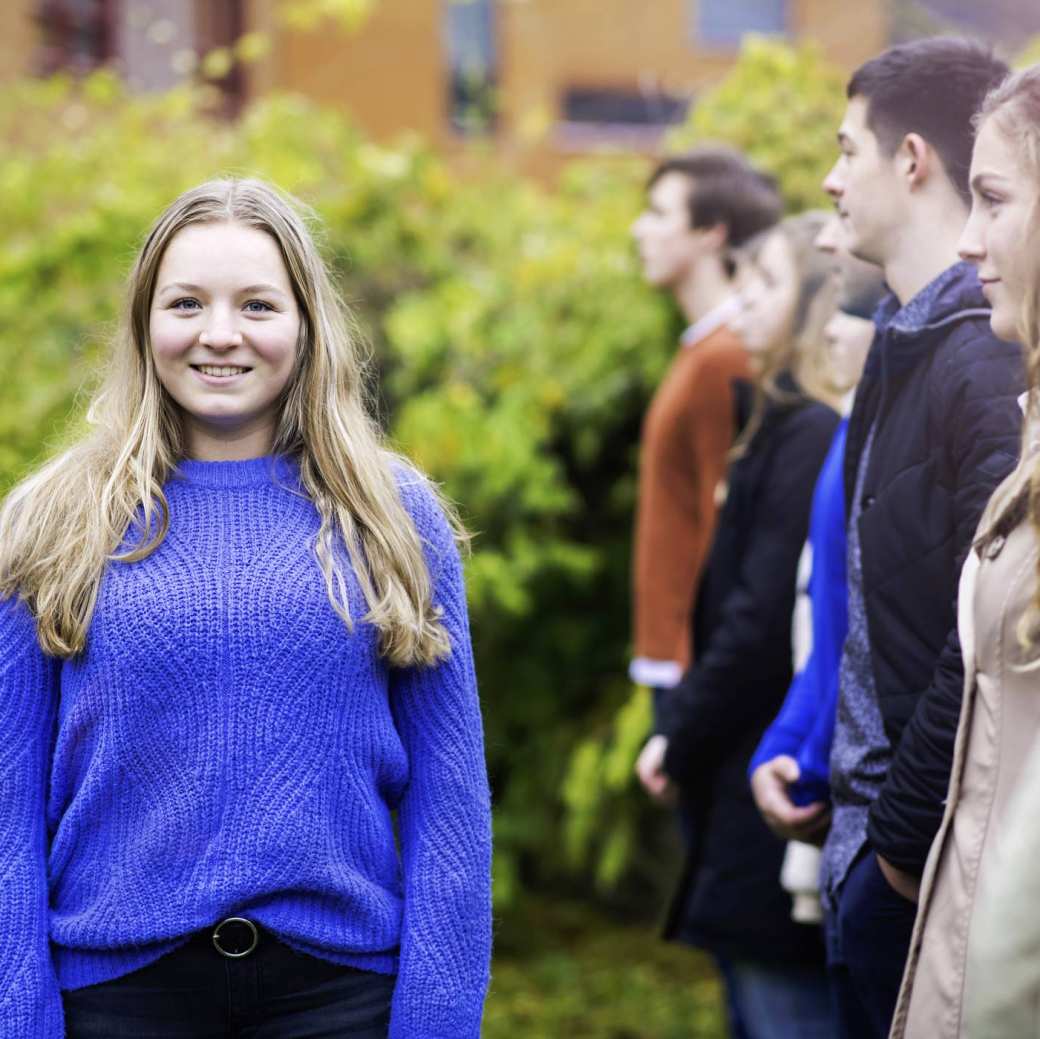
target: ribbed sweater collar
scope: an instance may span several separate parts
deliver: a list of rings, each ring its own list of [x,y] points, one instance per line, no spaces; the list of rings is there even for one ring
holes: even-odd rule
[[[297,478],[298,468],[294,459],[284,455],[270,455],[242,460],[205,461],[196,459],[181,459],[174,475],[193,485],[216,488],[239,488],[265,485],[274,482],[293,482]]]

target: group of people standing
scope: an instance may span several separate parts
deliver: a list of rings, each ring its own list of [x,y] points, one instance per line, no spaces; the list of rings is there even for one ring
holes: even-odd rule
[[[858,69],[849,81],[836,161],[823,185],[838,211],[781,217],[776,183],[737,152],[710,147],[663,163],[650,178],[646,210],[632,227],[648,281],[672,292],[689,325],[644,422],[634,557],[634,680],[653,689],[655,727],[636,764],[649,795],[677,808],[687,862],[668,919],[667,936],[710,950],[719,965],[736,1039],[862,1037],[999,1039],[1034,1034],[1040,1026],[1040,910],[1030,902],[1040,828],[1032,813],[1040,797],[1040,721],[1040,403],[1040,66],[1014,74],[988,50],[964,40],[931,39],[895,46]]]

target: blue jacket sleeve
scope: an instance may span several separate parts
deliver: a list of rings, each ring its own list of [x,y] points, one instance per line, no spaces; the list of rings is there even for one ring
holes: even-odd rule
[[[479,1039],[483,1006],[490,973],[491,925],[491,847],[490,798],[461,564],[446,519],[423,482],[416,482],[403,493],[427,547],[427,560],[434,583],[434,599],[452,643],[451,655],[433,667],[400,669],[391,676],[391,702],[395,723],[409,760],[409,783],[399,809],[404,895],[399,970],[392,1006],[390,1039]]]
[[[53,745],[58,693],[58,661],[45,656],[39,648],[34,621],[27,607],[15,600],[0,601],[0,852],[0,1033],[7,1039],[62,1039],[64,1031],[61,997],[51,957],[48,930],[46,791]]]

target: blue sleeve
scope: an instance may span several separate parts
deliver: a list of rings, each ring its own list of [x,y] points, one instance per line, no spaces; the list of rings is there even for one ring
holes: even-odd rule
[[[811,728],[813,716],[813,706],[809,698],[813,694],[804,680],[804,670],[794,676],[781,710],[764,734],[752,758],[748,768],[749,780],[759,766],[781,755],[796,757]],[[811,656],[806,665],[807,670],[812,661]]]
[[[843,420],[836,431],[814,490],[810,530],[812,569],[809,589],[812,621],[812,650],[802,671],[795,675],[780,713],[764,735],[749,765],[749,779],[757,767],[781,754],[797,759],[802,777],[791,789],[793,801],[802,804],[828,799],[829,754],[833,737],[841,655],[848,627],[847,606],[846,545],[843,473],[847,420]]]
[[[392,1008],[389,1039],[479,1039],[483,1006],[490,973],[491,927],[491,838],[490,797],[485,763],[482,724],[472,653],[461,562],[448,523],[422,478],[401,492],[425,544],[435,599],[452,644],[451,655],[432,667],[413,667],[392,672],[391,707],[409,762],[409,783],[399,809],[404,895],[399,970]]]
[[[50,953],[48,918],[46,791],[53,745],[57,703],[59,664],[40,650],[32,616],[23,604],[11,599],[0,603],[0,804],[0,1033],[7,1039],[62,1039],[64,1031],[61,997]]]

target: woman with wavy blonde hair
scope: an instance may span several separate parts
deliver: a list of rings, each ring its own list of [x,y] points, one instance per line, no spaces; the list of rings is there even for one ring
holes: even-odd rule
[[[1040,65],[1013,75],[989,95],[979,115],[971,169],[972,211],[959,245],[961,256],[975,264],[992,309],[990,324],[997,337],[1024,343],[1029,392],[1021,399],[1026,418],[1021,456],[1017,467],[991,497],[960,578],[959,623],[966,680],[945,814],[925,868],[913,940],[892,1031],[893,1037],[1008,1039],[1037,1034],[1040,1023],[1040,976],[1036,956],[1040,934],[1040,915],[1036,902],[1038,777],[1036,766],[1026,769],[1029,753],[1040,736],[1040,580],[1040,416],[1037,393],[1040,380],[1040,72]]]
[[[454,515],[423,476],[384,446],[366,406],[365,370],[349,315],[318,253],[303,206],[260,181],[227,179],[205,183],[176,199],[151,228],[131,273],[126,315],[103,386],[88,410],[89,433],[14,489],[0,510],[0,835],[0,1030],[6,1037],[228,1035],[477,1038],[491,952],[489,797]]]

